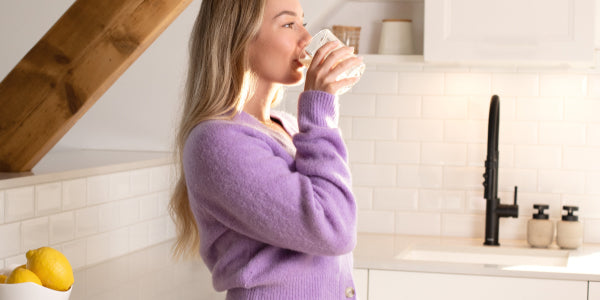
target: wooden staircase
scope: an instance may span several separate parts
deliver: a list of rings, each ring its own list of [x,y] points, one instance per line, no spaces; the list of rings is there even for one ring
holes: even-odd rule
[[[43,157],[171,23],[193,0],[77,0],[0,83],[0,172],[19,172],[30,171]]]

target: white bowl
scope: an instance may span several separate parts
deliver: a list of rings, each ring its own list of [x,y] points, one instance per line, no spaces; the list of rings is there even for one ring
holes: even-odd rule
[[[62,292],[47,288],[31,282],[24,282],[26,283],[6,284],[0,284],[0,299],[16,300],[42,299],[47,300],[68,300],[71,294],[72,286],[69,290]]]

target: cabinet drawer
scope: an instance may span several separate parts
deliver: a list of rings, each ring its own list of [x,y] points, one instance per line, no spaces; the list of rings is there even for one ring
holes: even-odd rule
[[[447,299],[474,300],[539,299],[552,300],[556,299],[587,300],[587,281],[574,281],[539,279],[484,276],[460,275],[373,270],[369,270],[369,287],[368,300],[408,299]]]

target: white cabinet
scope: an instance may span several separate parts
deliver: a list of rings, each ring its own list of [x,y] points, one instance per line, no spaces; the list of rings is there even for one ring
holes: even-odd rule
[[[353,271],[353,275],[357,297],[357,299],[362,300],[367,300],[368,282],[368,270],[366,269],[354,269]]]
[[[416,300],[421,299],[494,300],[518,299],[571,300],[586,300],[588,295],[587,281],[574,281],[541,279],[462,275],[374,270],[369,270],[369,277],[368,300],[412,299]]]
[[[600,300],[600,282],[589,282],[589,289],[588,300]]]
[[[593,63],[594,53],[594,12],[595,0],[425,0],[425,12],[424,55],[425,61],[440,62],[456,61],[551,62]]]

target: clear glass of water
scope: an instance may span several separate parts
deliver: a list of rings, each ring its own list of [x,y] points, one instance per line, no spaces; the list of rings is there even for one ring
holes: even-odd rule
[[[313,36],[311,41],[305,50],[308,55],[309,56],[301,61],[307,68],[309,66],[317,50],[327,43],[331,41],[338,41],[341,45],[337,48],[341,48],[343,44],[329,29],[323,29]],[[364,73],[365,67],[365,63],[360,63],[362,64],[353,67],[338,76],[337,80],[353,77],[360,77]],[[350,85],[345,87],[338,90],[337,94],[340,95],[348,91],[353,85]]]

